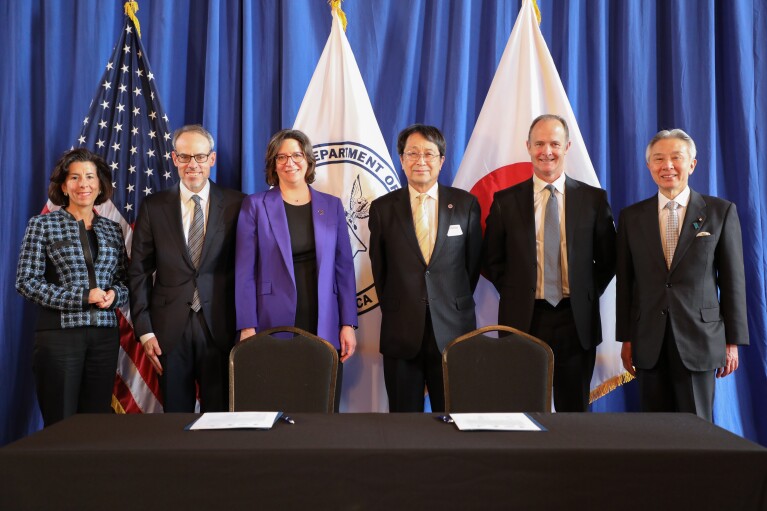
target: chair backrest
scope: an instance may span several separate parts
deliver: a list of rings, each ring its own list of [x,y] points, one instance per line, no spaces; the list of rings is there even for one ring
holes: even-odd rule
[[[280,411],[293,413],[308,412],[333,413],[338,363],[338,354],[334,346],[315,335],[294,327],[279,327],[263,331],[240,342],[230,351],[229,372],[230,411]]]
[[[478,329],[454,340],[443,351],[443,375],[446,409],[447,413],[534,412],[551,412],[551,398],[553,379],[554,356],[550,347],[541,340],[513,328],[500,325],[495,325]],[[497,338],[484,335],[490,332],[498,332]]]

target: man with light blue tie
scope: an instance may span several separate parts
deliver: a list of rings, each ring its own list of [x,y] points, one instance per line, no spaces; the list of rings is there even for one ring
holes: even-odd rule
[[[483,251],[483,265],[486,275],[500,293],[498,324],[511,326],[539,338],[551,346],[555,356],[554,379],[554,402],[556,410],[562,412],[586,411],[589,403],[590,383],[595,363],[596,348],[602,339],[599,298],[615,274],[615,227],[605,191],[565,176],[565,156],[570,146],[568,125],[564,119],[547,113],[538,117],[531,124],[526,147],[532,160],[533,174],[531,179],[496,193],[487,219]]]
[[[658,131],[646,148],[646,164],[659,190],[656,195],[624,209],[619,217],[617,280],[617,340],[623,342],[622,355],[623,365],[629,373],[637,375],[642,410],[649,412],[689,412],[712,421],[715,378],[729,375],[738,368],[738,346],[749,343],[746,311],[744,267],[740,226],[735,204],[720,198],[702,195],[689,188],[688,181],[697,164],[695,143],[689,135],[680,129]]]

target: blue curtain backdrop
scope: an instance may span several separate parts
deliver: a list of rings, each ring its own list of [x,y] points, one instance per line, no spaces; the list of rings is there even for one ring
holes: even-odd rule
[[[699,192],[721,196],[737,203],[743,229],[751,346],[741,350],[741,369],[717,384],[716,423],[748,438],[767,445],[767,351],[765,251],[767,229],[765,169],[767,105],[767,6],[764,0],[569,0],[538,0],[543,18],[541,27],[573,107],[601,183],[607,188],[615,212],[657,191],[644,164],[645,144],[658,129],[680,127],[691,133],[698,145],[698,166],[690,184]],[[27,220],[44,206],[49,175],[57,156],[73,144],[123,21],[122,2],[98,0],[12,0],[0,3],[0,45],[5,63],[0,88],[0,202],[4,207],[0,243],[0,309],[3,313],[0,341],[0,445],[40,428],[31,372],[33,309],[13,290],[17,255]],[[269,136],[278,129],[291,126],[330,30],[331,16],[325,0],[216,1],[212,0],[139,0],[142,37],[171,126],[200,121],[215,134],[219,158],[212,177],[221,184],[251,193],[265,188],[262,159]],[[448,141],[447,159],[439,181],[451,184],[520,7],[520,0],[347,0],[343,6],[349,21],[347,34],[385,139],[396,163],[396,133],[413,121],[441,126]],[[636,388],[629,384],[595,403],[594,411],[636,410]]]

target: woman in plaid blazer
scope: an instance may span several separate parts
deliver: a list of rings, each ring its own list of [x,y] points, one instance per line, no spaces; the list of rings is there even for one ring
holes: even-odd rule
[[[52,203],[62,209],[30,218],[22,244],[17,269],[16,288],[19,293],[39,306],[33,355],[33,365],[40,408],[46,426],[75,413],[109,413],[119,348],[118,323],[115,308],[127,303],[128,291],[125,283],[126,253],[123,235],[119,224],[95,213],[94,206],[110,199],[112,194],[111,171],[102,158],[83,148],[67,151],[58,161],[51,176],[48,195]]]

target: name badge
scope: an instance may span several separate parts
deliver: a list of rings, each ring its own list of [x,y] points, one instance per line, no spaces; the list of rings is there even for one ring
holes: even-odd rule
[[[463,234],[462,230],[460,225],[454,224],[455,225],[450,225],[447,235],[449,237],[455,236],[459,236]]]

